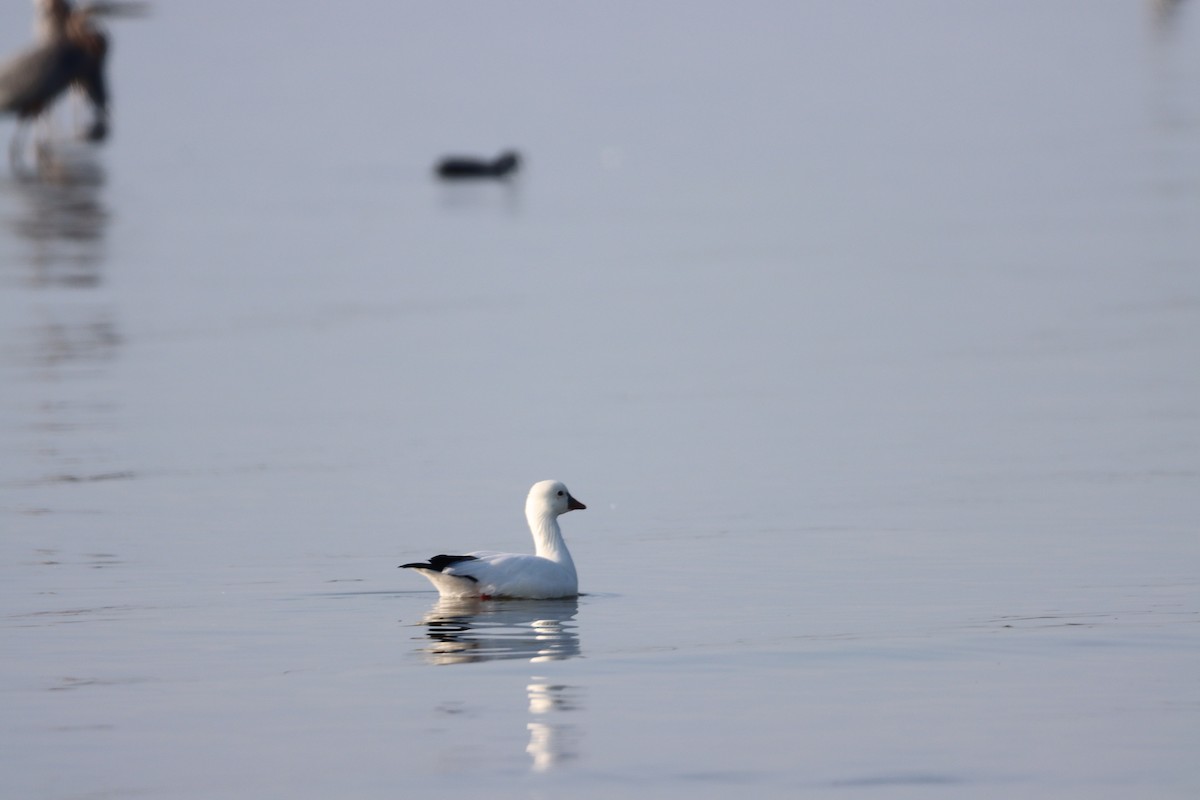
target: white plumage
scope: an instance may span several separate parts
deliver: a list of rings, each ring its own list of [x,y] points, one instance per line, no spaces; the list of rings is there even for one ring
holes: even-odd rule
[[[577,596],[578,592],[577,572],[558,525],[558,517],[569,511],[587,507],[573,497],[560,481],[546,480],[534,484],[526,498],[525,513],[535,544],[535,554],[523,554],[477,551],[461,555],[437,555],[427,561],[400,565],[416,570],[430,580],[443,597],[492,597],[542,599]]]

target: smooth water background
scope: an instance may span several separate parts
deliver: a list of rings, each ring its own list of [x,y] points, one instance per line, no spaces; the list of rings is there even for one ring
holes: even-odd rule
[[[151,19],[113,23],[114,139],[98,151],[60,143],[60,168],[39,181],[0,176],[0,696],[0,794],[16,798],[511,797],[901,797],[1192,798],[1200,785],[1200,6],[1131,0],[522,4],[240,2],[158,3]],[[441,605],[423,579],[395,565],[444,550],[530,548],[520,510],[528,485],[562,478],[590,509],[562,518],[586,595],[575,601]],[[528,166],[512,184],[439,186],[429,168],[445,152],[490,153],[517,146]],[[0,8],[0,52],[12,53],[30,37],[27,4]]]

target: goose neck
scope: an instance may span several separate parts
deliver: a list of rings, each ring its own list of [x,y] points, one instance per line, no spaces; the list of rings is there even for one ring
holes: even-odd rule
[[[556,516],[548,514],[540,514],[530,513],[527,518],[535,543],[535,554],[541,557],[556,561],[569,563],[571,559],[562,536]]]

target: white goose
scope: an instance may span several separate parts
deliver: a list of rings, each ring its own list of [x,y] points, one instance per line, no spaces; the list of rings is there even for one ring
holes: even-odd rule
[[[546,480],[534,484],[526,499],[525,512],[535,543],[535,555],[478,551],[462,555],[437,555],[427,561],[404,564],[400,567],[415,569],[432,582],[442,597],[522,598],[535,599],[573,597],[578,594],[578,581],[575,567],[562,536],[557,519],[562,513],[587,507],[572,496],[565,485],[558,481]]]

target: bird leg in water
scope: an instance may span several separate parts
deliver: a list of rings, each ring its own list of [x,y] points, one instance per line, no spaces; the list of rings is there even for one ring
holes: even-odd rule
[[[107,137],[108,129],[108,92],[106,76],[106,62],[109,48],[108,37],[92,18],[91,14],[95,14],[96,7],[90,7],[90,13],[73,13],[67,23],[68,34],[80,50],[82,58],[73,80],[74,87],[90,102],[94,114],[92,123],[82,135],[89,141],[100,141]],[[124,4],[112,4],[119,11]],[[75,130],[80,131],[77,123]]]
[[[28,126],[27,120],[19,120],[15,128],[9,147],[9,156],[10,164],[15,172],[20,169],[22,161],[21,153],[24,148],[24,140]]]

